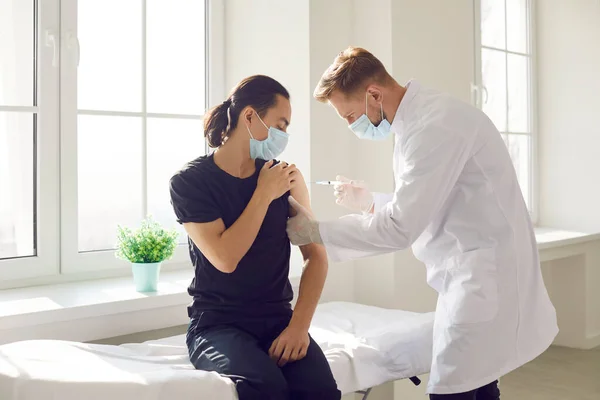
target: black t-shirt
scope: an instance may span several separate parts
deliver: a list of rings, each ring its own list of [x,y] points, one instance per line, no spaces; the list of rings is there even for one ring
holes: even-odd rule
[[[264,316],[289,312],[293,293],[288,277],[291,247],[286,231],[286,223],[289,216],[288,193],[271,203],[257,237],[249,250],[241,260],[233,273],[227,274],[216,269],[195,245],[192,240],[188,238],[190,257],[195,269],[195,276],[188,290],[194,301],[188,308],[188,313],[191,318],[200,318],[207,323],[217,323],[234,320],[239,316]],[[226,228],[230,227],[240,216],[248,204],[257,186],[258,176],[265,161],[256,159],[256,172],[250,177],[243,179],[232,176],[218,167],[212,155],[199,158],[189,163],[186,167],[171,178],[170,185],[171,201],[179,223],[204,223],[222,219]]]

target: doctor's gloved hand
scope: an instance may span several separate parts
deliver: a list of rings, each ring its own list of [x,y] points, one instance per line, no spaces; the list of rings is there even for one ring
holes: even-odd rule
[[[319,229],[319,223],[314,218],[311,212],[300,204],[291,196],[289,196],[289,203],[292,208],[294,216],[287,221],[287,233],[291,243],[297,246],[302,246],[312,243],[323,244]]]
[[[336,198],[336,203],[350,210],[365,213],[371,213],[374,203],[374,199],[372,194],[363,182],[351,180],[343,176],[337,176],[336,180],[343,183],[334,186],[334,194]]]

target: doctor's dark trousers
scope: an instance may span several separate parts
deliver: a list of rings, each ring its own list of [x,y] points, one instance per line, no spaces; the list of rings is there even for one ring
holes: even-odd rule
[[[306,357],[298,361],[290,363],[281,368],[269,356],[268,351],[272,343],[289,324],[290,314],[265,318],[244,318],[234,322],[203,327],[192,318],[187,336],[187,344],[192,364],[199,370],[214,371],[232,380],[237,391],[239,400],[340,400],[341,395],[324,354],[316,342],[311,338]]]
[[[495,381],[478,389],[476,389],[468,392],[455,394],[447,394],[443,395],[431,394],[430,397],[431,400],[500,400],[500,392],[498,386],[498,381]]]

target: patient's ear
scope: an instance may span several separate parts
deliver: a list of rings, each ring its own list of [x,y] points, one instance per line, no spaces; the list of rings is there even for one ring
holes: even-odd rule
[[[246,107],[240,114],[240,118],[247,127],[250,127],[252,120],[255,111],[251,108],[250,107]]]

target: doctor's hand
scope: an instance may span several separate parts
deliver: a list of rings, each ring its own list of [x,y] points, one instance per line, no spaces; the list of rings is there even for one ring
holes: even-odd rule
[[[269,355],[273,361],[277,363],[280,368],[289,363],[300,360],[306,356],[310,341],[308,331],[290,325],[278,336],[272,344],[269,350]]]
[[[351,180],[343,176],[337,176],[336,180],[344,183],[334,186],[334,194],[336,198],[336,203],[350,210],[365,213],[370,213],[373,207],[374,201],[372,193],[367,188],[365,184],[361,182]]]
[[[319,229],[319,223],[314,218],[311,212],[301,205],[291,196],[289,196],[288,200],[291,207],[295,214],[292,218],[288,219],[287,226],[287,234],[292,244],[298,246],[303,246],[312,243],[323,244]]]

